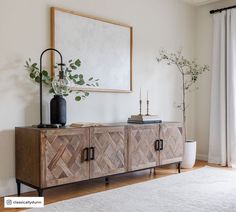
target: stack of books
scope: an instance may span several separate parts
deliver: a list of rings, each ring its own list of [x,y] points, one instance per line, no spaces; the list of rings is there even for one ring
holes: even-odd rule
[[[131,115],[130,119],[129,117],[128,119],[128,123],[142,124],[155,123],[161,123],[162,121],[159,117],[158,115]]]

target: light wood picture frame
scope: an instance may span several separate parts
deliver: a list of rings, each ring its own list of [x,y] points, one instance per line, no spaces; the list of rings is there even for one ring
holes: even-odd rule
[[[104,92],[132,92],[132,58],[133,36],[133,31],[131,26],[126,25],[103,19],[55,7],[51,7],[51,47],[58,49],[62,54],[65,63],[71,59],[75,59],[79,58],[81,62],[80,72],[84,75],[85,79],[90,77],[99,78],[99,87],[93,87],[79,86],[74,88],[74,90],[82,90]],[[55,61],[55,56],[52,51],[51,61],[53,65]],[[52,64],[51,76],[55,75]]]

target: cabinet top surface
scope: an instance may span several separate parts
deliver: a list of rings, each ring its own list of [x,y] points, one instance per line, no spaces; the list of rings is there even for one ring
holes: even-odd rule
[[[72,129],[84,128],[99,127],[115,127],[132,126],[150,126],[163,124],[174,125],[180,125],[183,123],[179,122],[166,122],[166,121],[161,123],[157,123],[139,124],[131,124],[126,122],[108,123],[99,123],[99,125],[95,126],[91,124],[92,125],[89,125],[85,123],[85,126],[77,126],[79,127],[71,126],[70,125],[60,128],[37,128],[37,126],[25,126],[15,127],[17,128],[32,129],[41,131],[50,130],[55,130]]]

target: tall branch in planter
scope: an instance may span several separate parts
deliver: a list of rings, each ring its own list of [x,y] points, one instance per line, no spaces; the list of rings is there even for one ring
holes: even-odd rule
[[[197,82],[199,75],[203,74],[205,72],[210,70],[209,66],[205,65],[201,66],[196,63],[196,60],[188,60],[183,57],[181,50],[176,53],[169,53],[164,50],[161,50],[158,58],[156,58],[158,62],[159,62],[163,61],[167,63],[167,65],[173,65],[177,67],[177,69],[181,75],[182,85],[182,103],[176,107],[182,110],[182,114],[184,129],[184,138],[186,142],[186,108],[187,110],[186,103],[186,92],[191,90],[191,89],[196,82]]]

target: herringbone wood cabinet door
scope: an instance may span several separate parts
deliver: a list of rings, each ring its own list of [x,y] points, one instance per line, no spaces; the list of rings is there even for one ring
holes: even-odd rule
[[[42,177],[42,181],[45,187],[49,187],[51,186],[74,182],[89,179],[89,162],[83,160],[83,150],[87,147],[89,147],[89,129],[83,128],[79,129],[66,129],[48,130],[44,133],[42,133],[41,145],[42,157],[41,163]]]
[[[177,162],[182,161],[183,149],[183,143],[184,145],[183,136],[183,131],[182,124],[178,123],[164,123],[160,125],[160,139],[164,140],[163,141],[163,150],[160,150],[160,163],[161,165],[173,163]]]
[[[147,168],[152,167],[159,165],[159,152],[155,150],[155,141],[158,140],[159,136],[159,125],[153,125],[147,124],[149,125],[135,125],[129,126],[128,145],[128,153],[129,157],[128,166],[129,171],[130,171]]]
[[[90,160],[90,178],[94,178],[121,173],[127,171],[127,138],[125,134],[125,127],[94,127],[90,129],[90,147],[94,147],[94,160]]]

